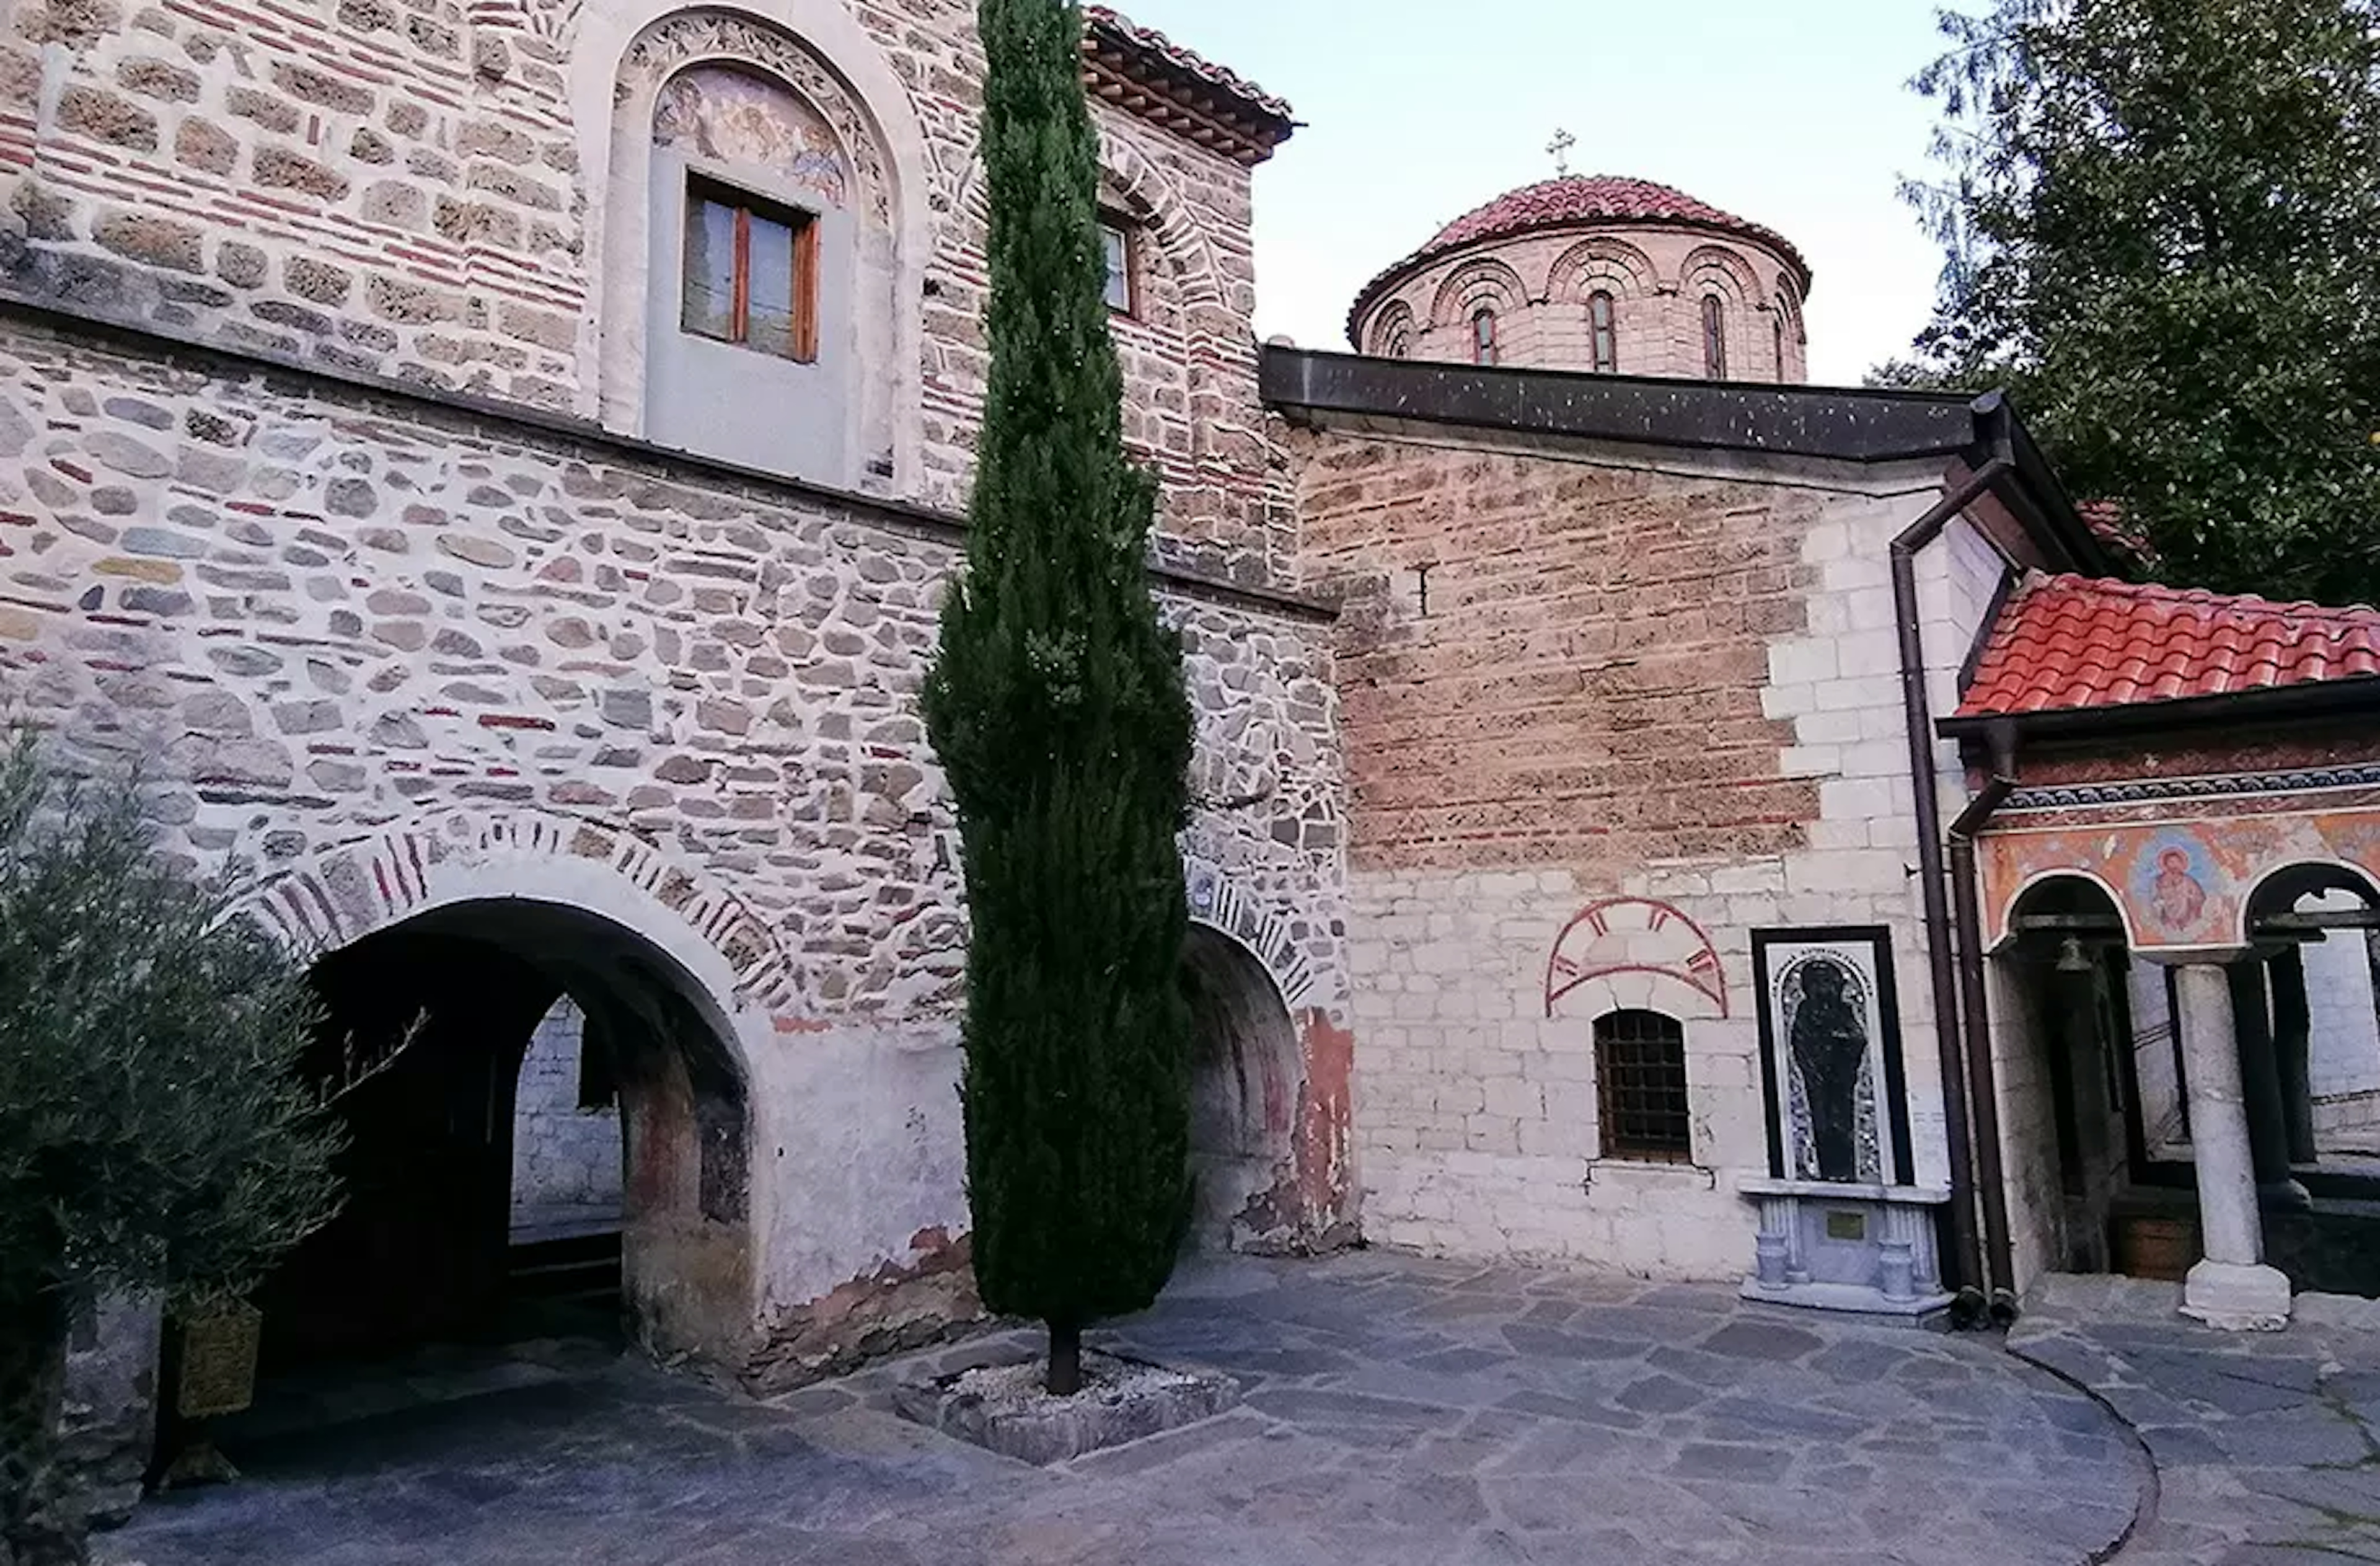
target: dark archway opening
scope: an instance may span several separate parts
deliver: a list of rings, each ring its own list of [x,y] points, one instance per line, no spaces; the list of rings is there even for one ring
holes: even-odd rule
[[[2080,877],[2050,880],[2029,890],[2013,913],[2015,941],[2001,953],[2020,997],[2032,1046],[2010,1096],[2021,1123],[2031,1123],[2017,1177],[2034,1183],[2034,1209],[2053,1215],[2043,1243],[2047,1263],[2062,1271],[2100,1272],[2126,1269],[2135,1247],[2121,1216],[2144,1152],[2133,965],[2120,914],[2105,889]]]
[[[1184,951],[1184,979],[1193,1014],[1191,1156],[1196,1204],[1187,1244],[1201,1250],[1263,1249],[1282,1226],[1276,1194],[1293,1178],[1293,1144],[1302,1075],[1295,1025],[1270,976],[1248,950],[1211,929],[1194,924]]]
[[[2374,941],[2380,932],[2380,892],[2366,875],[2342,865],[2318,862],[2291,866],[2265,878],[2252,894],[2246,915],[2252,953],[2231,969],[2235,1020],[2267,1260],[2288,1275],[2294,1289],[2380,1297],[2380,1007],[2374,1002]]]
[[[517,1345],[569,1343],[582,1359],[635,1342],[659,1356],[731,1357],[750,1323],[747,1117],[744,1082],[723,1023],[691,976],[640,936],[586,911],[522,899],[459,904],[407,920],[322,958],[313,975],[326,1014],[310,1067],[326,1085],[346,1084],[337,1106],[351,1143],[342,1159],[348,1203],[338,1219],[295,1251],[254,1296],[263,1317],[258,1405],[245,1423],[261,1432],[332,1417],[367,1384],[420,1380],[426,1354],[440,1366],[440,1383],[469,1390],[468,1365],[504,1380]],[[572,1096],[613,1101],[610,1220],[546,1223],[523,1216],[518,1103],[524,1061],[556,1016],[574,1018],[581,1040]]]

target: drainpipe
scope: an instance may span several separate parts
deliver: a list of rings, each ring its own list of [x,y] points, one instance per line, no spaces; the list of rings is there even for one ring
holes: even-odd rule
[[[1961,995],[1961,1028],[1965,1046],[1969,1094],[1981,1162],[1979,1181],[1984,1214],[1990,1317],[2003,1326],[2014,1322],[2017,1313],[1991,1040],[1976,873],[1975,838],[2015,787],[2015,738],[2012,726],[2000,723],[1990,732],[1991,772],[1985,783],[1949,829],[1949,876],[1954,902]]]
[[[1918,841],[1919,870],[1943,1094],[1951,1193],[1952,1258],[1958,1282],[1973,1289],[1985,1274],[1974,1206],[1976,1184],[1964,1065],[1957,1024],[1959,997],[1952,947],[1938,787],[1935,772],[1933,722],[1926,687],[1925,660],[1915,579],[1915,558],[1957,516],[2014,469],[2010,417],[2002,395],[1993,392],[1972,405],[1979,423],[1988,433],[1991,455],[1985,463],[1890,542],[1889,564]],[[1989,1151],[1997,1169],[1997,1144]]]

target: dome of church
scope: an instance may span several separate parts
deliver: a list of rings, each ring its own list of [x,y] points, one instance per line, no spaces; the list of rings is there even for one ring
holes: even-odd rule
[[[1805,258],[1784,236],[1655,181],[1622,176],[1567,175],[1512,190],[1449,223],[1424,245],[1366,284],[1349,314],[1349,339],[1362,352],[1447,361],[1715,379],[1799,381],[1807,377],[1801,308],[1813,276]]]
[[[1400,268],[1479,242],[1511,237],[1551,228],[1672,225],[1730,231],[1762,243],[1791,262],[1806,296],[1810,273],[1799,251],[1775,231],[1730,214],[1673,188],[1652,181],[1625,176],[1569,176],[1524,187],[1500,197],[1449,224]]]

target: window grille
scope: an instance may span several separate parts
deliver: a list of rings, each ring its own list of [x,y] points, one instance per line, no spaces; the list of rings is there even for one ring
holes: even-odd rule
[[[1692,1162],[1692,1140],[1682,1026],[1664,1014],[1642,1011],[1620,1011],[1597,1020],[1594,1032],[1603,1157],[1632,1161],[1683,1163]]]

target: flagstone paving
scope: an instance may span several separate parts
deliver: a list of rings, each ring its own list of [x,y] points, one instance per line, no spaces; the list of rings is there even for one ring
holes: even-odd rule
[[[2156,1486],[2133,1540],[2117,1559],[2119,1566],[2342,1566],[2380,1560],[2380,1305],[2301,1295],[2290,1329],[2274,1334],[2219,1334],[2180,1317],[2178,1287],[2116,1279],[2054,1279],[2009,1336],[2012,1352],[2085,1385],[2134,1428],[2154,1460]]]
[[[2094,1399],[1986,1340],[1840,1322],[1742,1305],[1726,1289],[1660,1287],[1574,1273],[1435,1263],[1371,1253],[1316,1263],[1220,1262],[1186,1269],[1158,1310],[1094,1337],[1097,1341],[1229,1370],[1246,1389],[1241,1407],[1198,1426],[1044,1471],[1017,1464],[900,1421],[886,1410],[892,1368],[762,1403],[734,1400],[627,1361],[589,1375],[356,1422],[249,1451],[244,1483],[156,1500],[99,1547],[102,1561],[164,1566],[759,1566],[1135,1562],[1154,1566],[1747,1563],[2001,1561],[2040,1566],[2100,1559],[2128,1534],[2155,1487],[2139,1440]],[[938,1366],[1014,1351],[1026,1339],[1009,1334],[929,1357]]]

